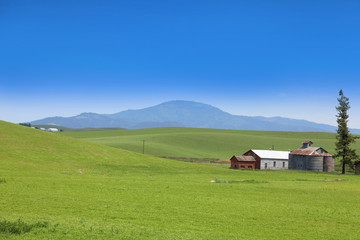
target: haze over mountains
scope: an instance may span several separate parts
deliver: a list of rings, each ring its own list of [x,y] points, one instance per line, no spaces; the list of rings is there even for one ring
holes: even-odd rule
[[[31,122],[33,125],[48,124],[56,125],[73,128],[84,128],[91,127],[95,128],[112,127],[117,127],[131,129],[162,127],[183,127],[228,129],[249,130],[287,131],[318,132],[335,132],[337,127],[329,125],[316,123],[304,120],[300,120],[278,117],[254,117],[233,115],[207,104],[189,101],[170,101],[155,106],[137,110],[128,110],[112,114],[82,113],[79,115],[71,117],[51,117]],[[352,129],[351,133],[359,134],[360,130],[356,129]]]

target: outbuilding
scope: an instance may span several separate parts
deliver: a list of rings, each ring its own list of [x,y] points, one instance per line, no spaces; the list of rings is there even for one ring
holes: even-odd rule
[[[285,151],[263,150],[257,150],[251,149],[242,155],[241,157],[251,157],[255,160],[254,165],[253,165],[255,169],[270,169],[277,170],[288,169],[288,167],[289,151]],[[234,156],[231,159],[231,168],[235,169],[235,168],[240,166],[241,169],[241,165],[237,164],[234,163],[236,163],[235,159],[238,157],[238,163],[243,164],[246,162],[244,161],[239,161],[245,158],[239,158],[239,156]]]
[[[296,150],[291,152],[289,156],[289,169],[305,170],[323,172],[334,172],[334,160],[333,156],[321,147],[312,147],[313,141],[304,141],[302,146]]]
[[[234,155],[230,160],[231,160],[231,168],[234,169],[255,169],[255,160],[253,156],[238,156]]]
[[[356,175],[360,175],[360,160],[358,160],[357,162],[356,160],[355,167],[355,173]]]
[[[59,129],[57,128],[48,128],[47,131],[52,132],[59,132]]]

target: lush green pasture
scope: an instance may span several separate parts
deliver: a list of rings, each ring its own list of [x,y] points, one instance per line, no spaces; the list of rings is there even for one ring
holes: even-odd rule
[[[142,148],[143,140],[145,140],[145,153],[156,156],[179,157],[208,158],[228,159],[235,154],[242,154],[250,149],[268,149],[274,146],[275,150],[294,150],[301,146],[303,140],[312,140],[315,146],[320,146],[332,153],[334,153],[336,137],[335,133],[318,133],[259,131],[224,130],[218,129],[177,128],[156,128],[152,129],[127,130],[117,131],[78,132],[65,132],[61,134],[73,137],[87,140],[93,142],[137,152],[142,152]],[[352,146],[360,153],[360,140]]]
[[[354,239],[358,238],[358,221],[360,217],[360,209],[356,206],[360,199],[360,177],[352,175],[341,175],[291,171],[248,171],[230,170],[227,166],[198,164],[162,159],[66,137],[59,134],[50,133],[2,122],[0,123],[0,239]],[[14,225],[18,219],[27,224],[43,223],[32,228],[28,233],[14,234],[7,228],[2,228],[4,221]],[[216,179],[218,183],[209,182]]]

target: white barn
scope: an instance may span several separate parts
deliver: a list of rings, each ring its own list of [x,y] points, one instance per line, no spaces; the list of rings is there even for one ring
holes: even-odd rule
[[[253,156],[256,162],[255,163],[255,169],[268,169],[277,170],[288,169],[289,153],[291,152],[287,151],[283,151],[265,150],[256,150],[252,149],[242,155],[245,156]]]

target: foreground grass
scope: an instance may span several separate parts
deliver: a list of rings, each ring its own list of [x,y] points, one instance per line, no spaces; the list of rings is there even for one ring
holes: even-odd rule
[[[352,175],[338,175],[292,171],[239,171],[231,170],[226,166],[201,165],[157,158],[100,145],[0,122],[0,166],[0,191],[2,195],[0,199],[0,230],[2,221],[15,225],[18,220],[32,227],[31,231],[17,234],[6,231],[0,232],[0,239],[356,239],[358,235],[358,222],[360,211],[356,204],[360,199],[360,177]],[[217,183],[209,182],[218,179]],[[339,178],[343,181],[334,181]]]

